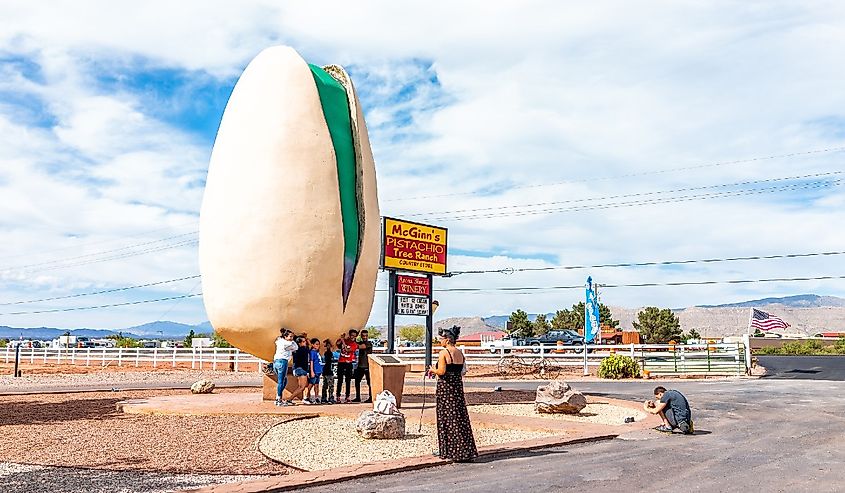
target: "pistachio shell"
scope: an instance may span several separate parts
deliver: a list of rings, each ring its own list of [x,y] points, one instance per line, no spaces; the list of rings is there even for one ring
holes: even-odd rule
[[[362,225],[358,262],[345,309],[343,304],[344,242],[335,154],[312,73],[304,60],[290,47],[271,47],[261,52],[245,69],[235,87],[224,112],[211,157],[200,219],[199,256],[205,306],[212,327],[232,344],[263,359],[272,359],[275,340],[282,326],[318,339],[335,338],[343,331],[364,326],[371,311],[378,265],[380,227],[374,162],[357,96],[351,105],[357,129],[359,216]]]

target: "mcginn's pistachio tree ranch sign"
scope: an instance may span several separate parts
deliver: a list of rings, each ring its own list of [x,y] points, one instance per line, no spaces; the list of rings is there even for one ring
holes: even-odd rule
[[[433,274],[445,274],[447,270],[447,229],[439,227],[385,217],[383,221],[383,238],[382,269],[418,272]]]

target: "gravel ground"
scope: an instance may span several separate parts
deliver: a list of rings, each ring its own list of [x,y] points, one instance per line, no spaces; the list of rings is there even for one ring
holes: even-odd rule
[[[558,414],[547,414],[535,412],[533,403],[513,403],[511,404],[485,404],[468,406],[471,412],[480,413],[516,416],[528,416],[547,419],[572,421],[586,423],[610,425],[624,425],[624,418],[633,416],[637,422],[646,418],[646,414],[629,408],[603,403],[589,403],[578,415]]]
[[[394,440],[364,440],[356,432],[354,419],[337,417],[321,417],[275,425],[259,443],[260,450],[269,457],[301,469],[318,470],[363,463],[429,455],[437,449],[436,427],[424,423],[419,433],[419,422],[414,420],[412,416],[406,416],[406,438]],[[556,435],[549,432],[486,428],[474,427],[474,433],[477,447]]]
[[[0,462],[130,471],[145,471],[176,474],[186,473],[271,475],[288,473],[291,469],[266,459],[258,450],[257,441],[265,431],[288,418],[267,415],[251,416],[200,416],[132,415],[118,412],[115,405],[119,400],[185,393],[187,391],[146,391],[0,396]],[[226,389],[221,392],[238,392],[242,389]]]
[[[52,493],[75,493],[82,491],[89,493],[107,493],[166,492],[209,485],[257,479],[261,476],[167,474],[147,472],[126,472],[37,466],[4,462],[0,462],[0,483],[4,493],[14,493],[50,491]]]
[[[57,387],[89,386],[116,387],[129,383],[147,382],[164,383],[170,382],[175,384],[194,381],[206,378],[214,381],[217,385],[234,384],[261,384],[261,375],[256,372],[238,372],[206,370],[171,369],[160,369],[156,370],[128,368],[119,370],[94,367],[77,367],[66,365],[61,373],[46,374],[42,373],[26,372],[20,377],[14,378],[11,373],[0,375],[0,393],[7,392],[27,391]]]

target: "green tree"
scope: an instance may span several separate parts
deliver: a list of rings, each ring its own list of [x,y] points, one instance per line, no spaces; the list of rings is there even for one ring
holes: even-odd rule
[[[545,334],[551,329],[551,325],[547,319],[545,314],[538,314],[535,320],[532,324],[533,334],[536,336],[540,336]]]
[[[224,338],[218,333],[214,331],[213,338],[213,342],[212,346],[218,348],[232,348],[233,346]]]
[[[185,336],[184,343],[184,347],[189,348],[187,347],[192,347],[192,341],[194,337],[197,337],[193,329],[191,329],[186,337]]]
[[[607,325],[615,329],[618,328],[619,324],[620,324],[619,320],[614,320],[611,313],[610,309],[605,305],[599,302],[599,307],[600,325]]]
[[[694,329],[690,329],[689,333],[682,336],[683,340],[697,340],[701,339],[701,336],[696,329],[692,328]]]
[[[552,321],[552,328],[559,330],[562,329],[571,329],[583,332],[585,324],[585,302],[580,302],[572,305],[572,310],[566,309],[557,311]],[[606,305],[599,303],[599,316],[601,325],[607,325],[616,329],[619,325],[619,321],[613,319],[610,309]]]
[[[380,340],[382,336],[381,332],[377,327],[373,326],[369,326],[365,328],[368,332],[368,335],[370,340],[376,339]]]
[[[557,310],[551,321],[551,328],[554,330],[561,330],[569,328],[570,324],[570,319],[571,315],[570,310],[566,309],[561,310]]]
[[[670,309],[660,309],[656,307],[648,307],[637,314],[637,321],[633,322],[633,326],[640,334],[645,341],[649,343],[665,343],[671,341],[680,341],[682,336],[679,320]]]
[[[0,347],[5,348],[9,343],[10,342],[9,339],[3,338],[4,339],[0,339]]]
[[[531,321],[529,321],[527,313],[520,309],[516,309],[510,316],[508,321],[509,327],[506,331],[511,335],[515,335],[525,337],[529,337],[533,335],[533,329]]]
[[[403,326],[399,328],[399,335],[401,339],[410,341],[415,342],[422,342],[424,338],[425,334],[425,327],[422,325],[417,324],[411,325]]]
[[[115,340],[115,347],[120,348],[135,348],[140,346],[140,344],[137,340],[127,337],[121,337]]]

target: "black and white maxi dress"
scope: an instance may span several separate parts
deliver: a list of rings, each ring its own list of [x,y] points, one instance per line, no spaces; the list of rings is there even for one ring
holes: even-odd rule
[[[436,389],[436,403],[439,452],[440,457],[457,461],[468,461],[474,459],[478,454],[469,418],[463,389],[462,376],[463,364],[446,363],[446,373],[438,378]]]

